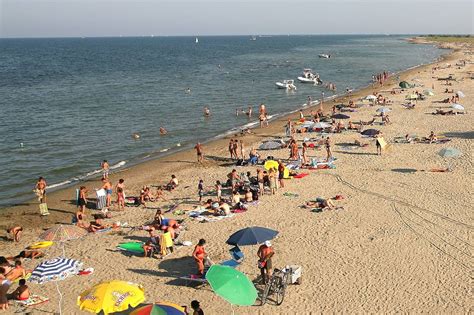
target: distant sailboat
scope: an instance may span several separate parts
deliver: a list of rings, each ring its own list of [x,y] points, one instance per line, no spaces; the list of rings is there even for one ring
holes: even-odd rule
[[[256,41],[257,37],[256,39],[256,36],[252,36],[250,40],[255,41]]]
[[[197,36],[195,39],[195,42],[196,44],[199,43],[199,40]]]

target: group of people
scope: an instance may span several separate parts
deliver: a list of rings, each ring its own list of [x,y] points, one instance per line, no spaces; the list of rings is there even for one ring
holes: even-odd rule
[[[22,266],[22,262],[19,256],[7,258],[2,256],[0,259],[0,310],[7,310],[9,307],[9,300],[13,300],[22,301],[28,300],[30,296],[30,292],[25,279],[27,272]],[[14,282],[18,282],[18,286],[12,293],[8,294],[10,288]],[[14,260],[14,264],[12,266],[9,260]]]

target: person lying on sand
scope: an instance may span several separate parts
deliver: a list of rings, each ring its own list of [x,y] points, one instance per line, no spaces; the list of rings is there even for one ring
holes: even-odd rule
[[[365,122],[361,120],[360,123],[360,125],[373,125],[375,122],[375,118],[372,119],[372,120]]]
[[[434,115],[456,115],[456,114],[453,110],[445,111],[441,109],[437,109],[436,112],[431,113]]]
[[[38,259],[44,257],[44,253],[34,250],[24,250],[26,251],[22,251],[16,256],[7,258],[8,260],[27,259]]]
[[[219,216],[224,216],[229,215],[231,214],[231,210],[230,205],[222,201],[220,202],[216,202],[211,205],[211,209],[214,211],[214,215]]]
[[[326,199],[318,197],[315,201],[308,201],[306,202],[304,207],[319,208],[323,209],[324,210],[332,210],[343,209],[343,207],[337,207],[331,199]]]
[[[415,108],[415,104],[413,103],[409,103],[407,104],[403,104],[401,105],[407,109],[413,109]]]
[[[103,229],[108,228],[102,222],[102,218],[96,215],[94,215],[95,220],[90,222],[89,228],[89,232],[96,232]]]
[[[15,267],[11,269],[8,273],[5,274],[5,277],[12,282],[18,279],[26,276],[26,272],[24,268],[23,269],[22,264],[20,260],[16,260],[15,263]]]

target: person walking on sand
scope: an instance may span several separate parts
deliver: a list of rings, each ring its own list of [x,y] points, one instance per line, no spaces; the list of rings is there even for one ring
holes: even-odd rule
[[[38,198],[38,201],[41,203],[46,203],[46,192],[47,184],[44,178],[40,176],[35,186],[35,192]]]
[[[260,195],[263,196],[264,194],[264,174],[262,170],[261,169],[257,169],[257,178],[259,189]]]
[[[330,137],[327,137],[325,141],[325,146],[327,154],[327,161],[329,161],[329,160],[332,156],[331,146]]]
[[[204,156],[203,155],[203,150],[202,146],[200,142],[198,142],[194,148],[196,151],[197,155],[197,159],[198,163],[203,163]]]
[[[239,157],[238,152],[238,148],[239,144],[237,139],[235,139],[232,146],[233,156],[234,154],[235,159],[238,159]]]
[[[204,193],[204,183],[202,179],[200,179],[198,185],[198,190],[199,202],[202,202],[202,198]]]
[[[101,162],[102,173],[103,171],[103,176],[101,176],[105,179],[108,179],[109,175],[109,168],[110,168],[109,164],[107,160],[103,160],[102,164]]]
[[[228,150],[230,154],[230,158],[233,159],[234,159],[233,144],[234,140],[232,139],[230,139],[228,146]]]
[[[216,196],[218,201],[221,201],[222,197],[222,186],[220,181],[218,180],[217,179],[215,186],[217,196]]]
[[[125,197],[123,191],[123,189],[119,187],[118,189],[117,187],[117,198],[118,210],[124,210],[125,206]]]
[[[85,186],[81,186],[79,190],[78,203],[79,208],[80,212],[84,213],[88,201],[87,200],[87,189]]]
[[[265,285],[270,278],[272,274],[272,256],[273,258],[275,252],[273,250],[271,242],[267,240],[259,248],[257,252],[258,260],[258,267],[260,270],[262,281]]]
[[[195,247],[193,252],[192,255],[197,265],[198,273],[199,276],[204,276],[204,261],[207,255],[206,251],[205,250],[205,246],[206,242],[205,239],[200,239],[198,243]]]
[[[377,153],[377,155],[381,155],[382,153],[382,146],[380,142],[380,138],[378,136],[375,141]]]
[[[306,142],[303,142],[302,147],[302,154],[303,164],[306,165],[308,164],[308,159],[307,154],[308,146]]]
[[[110,207],[111,206],[112,194],[113,193],[112,184],[107,178],[103,178],[102,181],[103,182],[102,189],[104,189],[106,193],[106,207]]]
[[[284,177],[285,165],[283,164],[281,160],[279,160],[278,163],[278,180],[280,188],[284,188],[284,181],[283,183]]]
[[[245,160],[245,149],[243,141],[244,140],[240,140],[240,149],[241,159],[244,160]]]

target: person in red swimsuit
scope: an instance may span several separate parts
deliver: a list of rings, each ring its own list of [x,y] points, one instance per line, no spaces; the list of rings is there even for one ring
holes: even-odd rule
[[[206,242],[204,239],[200,239],[197,245],[196,245],[192,255],[196,262],[198,269],[198,274],[202,276],[204,275],[204,259],[206,258],[207,254],[205,250],[205,246]]]

